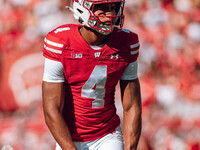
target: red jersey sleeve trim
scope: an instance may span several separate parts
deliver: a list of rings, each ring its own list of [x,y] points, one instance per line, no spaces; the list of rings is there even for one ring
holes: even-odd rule
[[[137,59],[139,55],[139,51],[140,45],[137,34],[130,32],[130,37],[129,35],[130,41],[129,45],[130,57],[130,62],[134,62],[138,60]]]
[[[44,42],[44,46],[43,53],[44,57],[48,58],[53,60],[60,61],[62,53],[63,48],[64,46],[64,42],[62,41],[61,40],[59,37],[55,37],[57,36],[53,33],[55,32],[51,32],[45,37]]]

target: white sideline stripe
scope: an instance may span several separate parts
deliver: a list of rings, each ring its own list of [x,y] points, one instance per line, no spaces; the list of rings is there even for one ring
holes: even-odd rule
[[[130,55],[132,55],[136,54],[140,51],[138,50],[134,51],[129,52],[132,54]]]
[[[138,43],[131,45],[130,46],[131,50],[132,49],[139,46],[140,45],[139,42]]]
[[[50,51],[58,54],[62,54],[62,51],[61,50],[57,50],[50,48],[45,45],[44,44],[44,48]]]
[[[63,44],[56,43],[46,39],[45,37],[45,42],[50,45],[55,46],[61,48],[63,47]]]

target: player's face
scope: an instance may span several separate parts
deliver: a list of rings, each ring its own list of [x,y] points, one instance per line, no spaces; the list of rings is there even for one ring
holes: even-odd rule
[[[113,18],[110,16],[116,15],[116,4],[114,3],[110,3],[108,4],[96,4],[94,7],[94,11],[93,11],[96,16],[99,16],[99,20],[102,21],[100,22],[106,25],[111,25],[111,19],[113,24],[115,22],[115,18]]]

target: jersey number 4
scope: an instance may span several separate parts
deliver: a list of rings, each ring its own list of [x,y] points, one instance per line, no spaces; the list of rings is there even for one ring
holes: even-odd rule
[[[91,74],[89,78],[82,88],[81,92],[81,96],[83,97],[90,98],[94,99],[92,103],[92,108],[97,108],[104,107],[105,88],[105,86],[107,78],[107,66],[103,65],[96,65]]]

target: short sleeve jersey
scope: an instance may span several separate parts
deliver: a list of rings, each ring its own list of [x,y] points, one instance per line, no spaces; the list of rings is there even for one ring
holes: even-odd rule
[[[115,87],[122,75],[128,64],[136,61],[139,53],[139,45],[138,36],[134,33],[127,30],[115,28],[114,29],[105,45],[101,49],[97,50],[92,49],[79,33],[80,25],[67,24],[69,25],[63,25],[48,33],[45,39],[43,54],[46,58],[61,62],[63,66],[65,81],[65,99],[63,111],[62,110],[63,116],[70,130],[73,141],[77,141],[77,142],[94,140],[114,131],[117,126],[119,126],[120,122],[119,116],[116,114],[116,110],[114,100]]]

